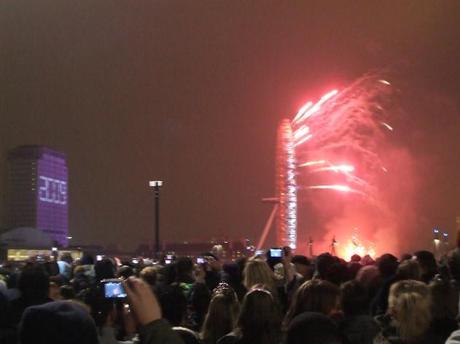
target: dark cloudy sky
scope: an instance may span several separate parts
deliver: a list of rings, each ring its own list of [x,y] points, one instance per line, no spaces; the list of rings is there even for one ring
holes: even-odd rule
[[[167,240],[201,240],[213,237],[257,238],[270,210],[259,200],[274,193],[274,161],[276,126],[283,116],[294,113],[305,100],[318,97],[330,88],[344,86],[367,71],[378,69],[390,70],[402,95],[401,105],[407,113],[402,129],[401,144],[410,148],[422,166],[418,177],[423,180],[417,198],[418,226],[440,225],[453,231],[459,206],[460,111],[460,1],[326,1],[160,0],[138,1],[4,1],[0,2],[0,170],[5,181],[5,154],[8,149],[23,144],[45,144],[67,153],[70,175],[70,233],[78,243],[120,243],[130,248],[149,239],[153,231],[153,200],[146,183],[150,179],[165,179],[161,203],[163,237]]]

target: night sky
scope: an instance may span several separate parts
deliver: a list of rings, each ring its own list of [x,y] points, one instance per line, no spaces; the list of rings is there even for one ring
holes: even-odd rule
[[[161,193],[161,221],[163,238],[168,241],[251,238],[256,240],[271,209],[259,199],[274,195],[276,127],[281,118],[294,113],[307,100],[317,98],[332,88],[345,86],[368,71],[384,71],[398,90],[402,116],[397,121],[396,141],[414,156],[417,184],[416,220],[407,227],[421,229],[420,246],[432,226],[438,225],[454,234],[456,215],[460,215],[460,173],[458,169],[460,154],[460,1],[268,1],[155,0],[143,1],[13,1],[0,2],[0,147],[1,195],[5,194],[6,150],[22,144],[43,144],[64,152],[68,155],[70,186],[70,231],[75,243],[118,244],[125,248],[132,248],[151,239],[153,232],[153,196],[147,185],[149,178],[166,181]]]

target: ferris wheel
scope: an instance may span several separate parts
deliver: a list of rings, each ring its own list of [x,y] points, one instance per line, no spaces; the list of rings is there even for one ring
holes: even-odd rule
[[[288,246],[295,250],[297,243],[297,196],[296,173],[296,169],[295,146],[293,132],[290,119],[283,119],[278,127],[277,140],[276,169],[276,187],[279,204],[277,220],[277,246]]]

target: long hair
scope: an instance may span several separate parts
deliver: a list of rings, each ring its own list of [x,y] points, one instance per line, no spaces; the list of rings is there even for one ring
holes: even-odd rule
[[[459,293],[451,282],[450,280],[444,280],[440,278],[436,278],[430,282],[429,287],[432,299],[431,313],[435,319],[440,319],[444,320],[451,319],[455,319],[458,313]]]
[[[276,302],[272,294],[261,286],[256,286],[245,295],[237,325],[242,334],[241,343],[262,344],[275,344],[279,342],[281,335],[281,316]]]
[[[404,341],[410,341],[423,335],[429,328],[431,321],[431,297],[429,287],[422,282],[411,280],[403,280],[392,285],[390,289],[389,300],[389,311],[398,323],[400,337]]]
[[[304,312],[314,312],[321,313],[327,316],[329,316],[334,309],[338,306],[340,291],[338,287],[332,283],[324,280],[315,279],[307,281],[301,285],[294,295],[292,302],[285,319],[285,326],[288,326],[291,320],[296,316]]]
[[[28,306],[42,303],[48,299],[49,291],[49,276],[46,272],[42,265],[35,264],[27,264],[22,270],[18,280],[18,288],[21,292],[21,297],[26,300]]]
[[[351,280],[341,285],[340,289],[341,293],[341,307],[345,317],[350,316],[354,316],[364,314],[368,314],[369,310],[369,304],[370,302],[368,292],[363,285],[359,282],[355,280]]]
[[[209,344],[214,344],[222,337],[230,332],[235,328],[239,310],[239,304],[238,299],[233,289],[224,283],[222,283],[213,291],[213,295],[202,328],[200,336],[204,343]]]
[[[245,287],[249,290],[256,285],[263,285],[268,288],[271,293],[275,292],[274,274],[266,262],[260,259],[250,259],[246,264],[243,274],[244,274],[244,279],[243,283]]]

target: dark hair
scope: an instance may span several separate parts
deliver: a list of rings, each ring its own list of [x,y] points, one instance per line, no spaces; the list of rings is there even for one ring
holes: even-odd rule
[[[79,298],[86,304],[90,307],[91,311],[90,313],[95,323],[98,328],[102,328],[106,323],[108,317],[114,306],[114,302],[104,297],[103,287],[88,288],[84,292],[80,293]]]
[[[242,338],[241,343],[249,343],[256,344],[260,343],[267,344],[273,344],[278,343],[281,335],[281,319],[278,307],[271,293],[266,289],[260,287],[256,287],[251,290],[245,295],[237,324],[242,334]]]
[[[27,300],[33,304],[37,301],[43,301],[48,298],[49,288],[49,277],[42,265],[26,265],[20,275],[18,281],[18,288],[21,292],[23,298]]]
[[[414,280],[420,280],[421,278],[421,269],[420,265],[417,260],[409,259],[411,260],[406,260],[400,263],[397,269],[396,276],[401,280],[409,279]]]
[[[187,306],[187,300],[182,290],[179,286],[175,285],[167,286],[157,289],[158,298],[162,309],[163,317],[167,320],[174,326],[179,326],[181,325],[185,315]]]
[[[47,261],[49,262],[45,262],[44,265],[45,270],[49,276],[55,276],[59,275],[59,267],[57,263],[58,262],[52,261]]]
[[[0,328],[4,328],[6,320],[7,319],[8,319],[7,315],[7,311],[9,307],[9,302],[7,298],[4,294],[0,292]]]
[[[104,257],[101,261],[97,261],[95,265],[94,266],[95,276],[96,282],[99,282],[104,279],[111,279],[115,277],[115,266],[110,259]]]
[[[455,319],[457,315],[458,311],[458,306],[459,296],[458,291],[454,287],[450,281],[446,281],[439,278],[435,278],[430,282],[429,287],[432,301],[431,306],[431,312],[434,318],[441,319]]]
[[[292,321],[288,329],[285,344],[304,344],[308,343],[317,344],[341,344],[342,341],[339,330],[333,320],[323,314],[311,312],[305,312],[295,317]]]
[[[354,279],[363,266],[360,263],[356,262],[350,262],[348,265],[347,270],[348,268],[348,273],[349,279]]]
[[[369,299],[367,290],[356,280],[352,280],[345,283],[341,286],[341,306],[342,310],[346,316],[353,316],[358,315],[365,314],[369,312]]]
[[[360,255],[356,254],[353,254],[350,259],[350,262],[358,262],[358,264],[361,260],[362,259]]]
[[[321,313],[328,316],[337,306],[340,293],[339,288],[335,285],[328,281],[316,279],[317,280],[309,280],[301,285],[294,295],[291,305],[286,315],[285,322],[286,327],[294,317],[304,312],[314,312]]]
[[[190,283],[191,278],[193,270],[193,262],[191,258],[187,257],[180,257],[176,260],[175,265],[176,277],[176,281],[180,283],[181,282]]]
[[[63,261],[69,264],[71,264],[73,263],[73,259],[70,252],[62,252],[60,255],[59,260]]]
[[[320,278],[324,279],[328,273],[331,267],[336,261],[336,259],[329,253],[321,253],[316,259],[315,265],[317,274]]]
[[[294,264],[299,264],[307,266],[310,266],[311,262],[310,261],[306,256],[300,255],[296,255],[292,257],[291,262]]]
[[[241,302],[246,293],[246,289],[243,284],[243,277],[242,272],[239,265],[235,263],[227,263],[223,265],[222,281],[228,283],[233,289],[237,295],[238,298]]]
[[[240,257],[236,259],[235,262],[238,266],[241,276],[242,279],[242,272],[243,272],[248,259],[246,258],[248,257]]]
[[[383,279],[385,279],[395,274],[398,266],[398,261],[396,257],[394,255],[390,254],[383,254],[382,256],[377,259],[377,265],[381,275]]]
[[[80,264],[83,265],[92,265],[94,264],[94,260],[93,256],[88,253],[84,253],[80,261]]]
[[[124,279],[128,279],[129,277],[134,276],[134,271],[132,267],[127,265],[124,265],[120,267],[117,272],[117,277]]]
[[[238,265],[234,263],[226,263],[224,264],[223,265],[223,273],[226,279],[229,283],[241,283],[242,281],[242,274],[240,270]]]
[[[448,265],[453,278],[458,282],[460,282],[460,249],[457,248],[449,253],[447,257],[447,263]],[[460,234],[459,237],[460,239]]]
[[[173,283],[175,282],[177,273],[176,272],[176,265],[177,264],[174,263],[161,267],[158,273],[157,280],[159,282],[162,284],[168,285]]]
[[[349,274],[350,276],[350,272],[345,261],[337,259],[334,257],[337,260],[332,264],[331,264],[328,271],[324,277],[324,279],[338,286],[339,286],[344,282],[350,279]]]
[[[437,264],[434,255],[430,252],[425,250],[421,250],[414,253],[420,265],[422,271],[422,275],[421,277],[423,282],[428,283],[433,279],[436,274],[438,270]]]
[[[400,262],[404,262],[403,261],[412,259],[412,255],[408,253],[403,253],[400,258]]]
[[[75,299],[76,296],[75,293],[74,289],[69,285],[64,285],[60,287],[60,293],[63,299],[66,300]]]

